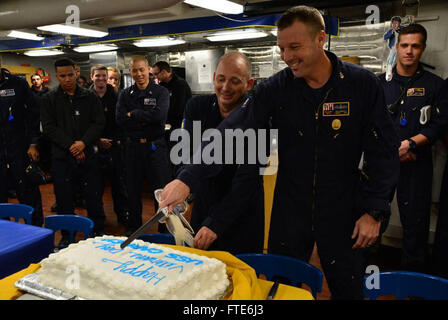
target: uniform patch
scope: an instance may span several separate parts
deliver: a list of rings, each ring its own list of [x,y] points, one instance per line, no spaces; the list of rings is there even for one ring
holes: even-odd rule
[[[407,95],[408,97],[413,96],[425,96],[425,88],[409,88],[407,91]]]
[[[156,106],[156,99],[154,98],[145,98],[144,101],[144,105],[155,106]]]
[[[332,122],[332,128],[335,130],[339,130],[341,127],[341,121],[338,119],[334,119]]]
[[[330,102],[328,103],[324,103],[323,106],[323,110],[322,112],[323,116],[349,116],[350,114],[350,102]]]
[[[15,96],[15,92],[14,89],[3,89],[5,90],[0,90],[0,96],[2,97],[6,97]]]

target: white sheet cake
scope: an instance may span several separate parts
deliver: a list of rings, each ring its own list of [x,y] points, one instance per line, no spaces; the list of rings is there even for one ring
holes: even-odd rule
[[[38,272],[38,281],[47,286],[53,287],[86,299],[154,299],[158,300],[163,299],[198,299],[202,300],[219,299],[225,292],[229,283],[224,263],[216,259],[171,249],[167,247],[138,240],[134,241],[122,250],[119,245],[125,241],[125,237],[104,236],[88,239],[72,245],[56,253],[52,254],[41,262],[42,267]]]

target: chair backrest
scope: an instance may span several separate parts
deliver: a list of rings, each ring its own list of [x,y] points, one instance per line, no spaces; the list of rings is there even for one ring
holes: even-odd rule
[[[313,296],[316,300],[317,293],[322,291],[323,274],[318,268],[306,262],[296,258],[272,254],[249,254],[239,254],[235,256],[254,268],[258,276],[261,274],[265,275],[266,279],[270,281],[278,279],[282,283],[282,278],[288,280],[290,285],[301,287],[302,283],[307,284],[310,288]]]
[[[373,274],[364,276],[363,286],[364,296],[373,300],[384,295],[393,295],[397,297],[397,299],[402,300],[408,297],[415,297],[432,300],[448,300],[448,279],[426,274],[406,271],[391,271],[389,272],[382,272],[378,274],[378,289],[374,286],[370,289],[367,287],[367,283],[371,281],[367,278]],[[374,283],[372,280],[372,286]]]
[[[175,245],[175,238],[169,233],[155,233],[153,234],[143,234],[138,237],[138,239],[149,242],[153,243],[162,244],[168,244]]]
[[[34,211],[34,208],[30,206],[25,204],[5,203],[1,203],[0,206],[0,218],[14,218],[14,220],[18,223],[20,218],[24,219],[24,220],[26,224],[32,224],[32,215]]]
[[[70,215],[51,215],[44,218],[45,223],[45,227],[54,231],[55,232],[59,230],[64,230],[69,232],[70,243],[75,243],[75,234],[78,230],[82,232],[85,239],[91,236],[93,231],[94,226],[94,222],[90,219],[86,217],[74,215],[68,214]]]

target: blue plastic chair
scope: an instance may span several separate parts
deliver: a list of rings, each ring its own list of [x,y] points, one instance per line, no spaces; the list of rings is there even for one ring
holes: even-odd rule
[[[73,215],[56,215],[46,216],[44,220],[45,222],[45,227],[54,231],[55,232],[59,230],[65,230],[69,232],[69,242],[74,244],[75,240],[75,234],[78,230],[82,232],[85,239],[92,236],[94,226],[94,222],[89,218],[81,216]],[[55,245],[55,248],[63,248],[64,246]]]
[[[138,239],[148,242],[160,244],[168,244],[175,245],[175,238],[169,233],[156,233],[152,234],[143,234],[138,237]]]
[[[287,279],[290,285],[301,287],[303,282],[310,287],[313,296],[316,300],[317,293],[322,291],[323,274],[319,269],[312,265],[299,259],[275,254],[239,254],[235,256],[255,269],[257,275],[263,274],[267,280],[272,281],[279,280],[282,284],[282,279]]]
[[[379,289],[368,289],[366,285],[369,280],[366,279],[371,275],[365,275],[363,285],[364,297],[374,300],[383,295],[392,295],[396,296],[398,300],[403,300],[407,297],[416,297],[431,300],[448,300],[448,279],[426,274],[406,271],[391,271],[389,272],[383,272],[379,273]]]
[[[19,222],[19,219],[22,218],[25,222],[27,224],[32,224],[32,215],[34,211],[34,208],[28,205],[23,204],[7,203],[1,203],[0,206],[0,218],[14,218],[15,222]]]

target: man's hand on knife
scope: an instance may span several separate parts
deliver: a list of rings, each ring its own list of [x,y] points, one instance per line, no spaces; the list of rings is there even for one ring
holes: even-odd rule
[[[168,211],[173,211],[175,205],[179,204],[183,204],[185,200],[190,193],[190,187],[177,178],[164,187],[161,197],[161,201],[159,204],[160,208],[168,207]]]

